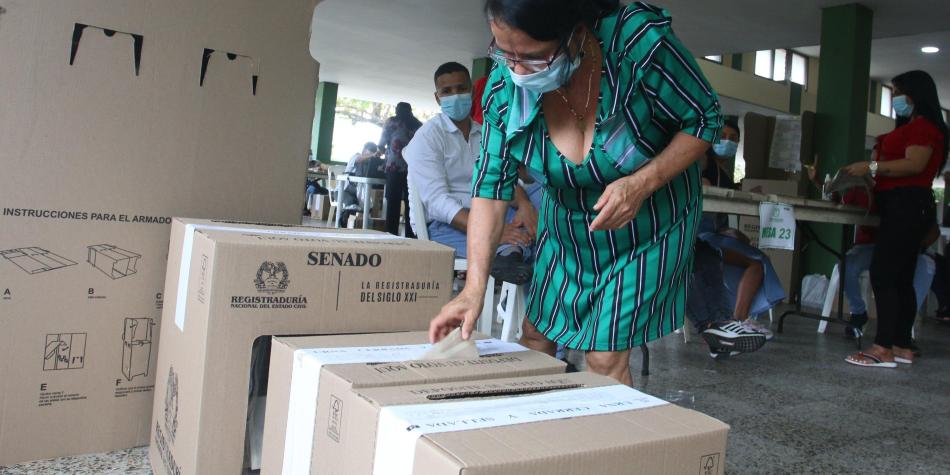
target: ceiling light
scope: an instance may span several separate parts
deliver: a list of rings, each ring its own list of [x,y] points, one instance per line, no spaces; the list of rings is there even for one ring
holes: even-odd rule
[[[926,54],[934,54],[939,52],[941,50],[937,47],[933,46],[926,46],[921,48],[921,51]]]

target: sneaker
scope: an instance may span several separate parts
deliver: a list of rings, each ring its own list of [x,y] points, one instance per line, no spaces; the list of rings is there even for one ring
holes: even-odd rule
[[[498,281],[511,283],[517,285],[525,284],[531,278],[533,269],[533,264],[524,262],[522,255],[518,253],[501,256],[496,256],[490,274]]]
[[[747,330],[743,325],[734,320],[725,320],[713,324],[708,328],[702,331],[702,336],[713,352],[722,351],[736,351],[740,353],[754,352],[763,346],[766,342],[766,336],[760,332]]]
[[[773,332],[765,326],[754,320],[750,318],[742,322],[741,325],[747,330],[752,332],[756,332],[760,333],[764,335],[767,341],[771,341],[774,336]]]

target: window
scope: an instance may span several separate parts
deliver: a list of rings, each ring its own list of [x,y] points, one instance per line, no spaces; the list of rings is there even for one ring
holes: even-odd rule
[[[808,61],[806,57],[800,54],[794,53],[792,55],[791,82],[804,86],[807,84],[807,67]]]
[[[787,51],[783,49],[776,49],[773,54],[773,70],[772,79],[776,81],[786,81],[787,65]]]
[[[707,60],[717,63],[722,64],[723,60],[723,56],[721,55],[712,55],[703,57]]]
[[[771,79],[772,73],[772,50],[765,50],[761,51],[757,51],[755,61],[755,74],[761,77]]]
[[[784,49],[777,49],[773,50],[764,50],[756,52],[755,68],[755,75],[780,82],[790,81],[803,86],[807,86],[807,58],[803,55]]]
[[[892,115],[892,89],[887,86],[883,86],[881,90],[880,105],[880,114],[884,116],[891,117]]]

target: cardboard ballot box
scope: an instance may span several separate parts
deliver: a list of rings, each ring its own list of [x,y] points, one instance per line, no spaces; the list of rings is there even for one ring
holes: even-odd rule
[[[528,350],[520,345],[477,336],[476,344],[481,358],[419,361],[430,347],[426,331],[405,333],[275,338],[270,362],[269,385],[263,444],[263,473],[309,474],[312,463],[339,456],[334,448],[349,435],[348,425],[351,421],[338,409],[353,404],[352,398],[357,397],[353,389],[467,380],[564,373],[565,363],[542,353]],[[314,434],[329,432],[336,440],[332,445]]]
[[[450,297],[453,261],[452,249],[435,243],[407,239],[380,233],[256,226],[177,219],[173,222],[156,379],[156,396],[153,409],[150,460],[157,474],[233,474],[242,471],[253,344],[259,337],[274,335],[351,333],[422,330]]]

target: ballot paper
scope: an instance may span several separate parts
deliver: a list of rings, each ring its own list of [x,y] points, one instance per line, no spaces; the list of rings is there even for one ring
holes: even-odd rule
[[[421,360],[458,359],[473,359],[479,357],[479,351],[473,339],[463,340],[461,333],[461,329],[457,328],[451,332],[448,336],[439,342],[433,345],[431,349],[422,356]]]

